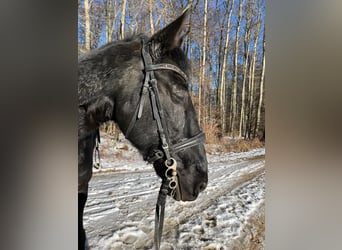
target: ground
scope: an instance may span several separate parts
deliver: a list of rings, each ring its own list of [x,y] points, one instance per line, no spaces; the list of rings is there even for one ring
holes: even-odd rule
[[[265,148],[261,148],[242,153],[231,153],[208,155],[209,182],[205,191],[200,194],[196,201],[190,202],[177,202],[170,198],[167,199],[164,229],[162,240],[161,249],[237,249],[264,249],[265,201]],[[102,155],[102,168],[95,171],[89,187],[89,195],[85,210],[84,223],[91,249],[107,250],[122,249],[153,249],[154,218],[155,206],[160,185],[160,180],[156,175],[151,165],[147,165],[141,158],[134,148],[125,142],[114,144],[108,135],[102,137],[101,149]]]

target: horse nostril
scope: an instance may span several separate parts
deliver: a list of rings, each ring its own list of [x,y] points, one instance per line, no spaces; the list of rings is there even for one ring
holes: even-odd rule
[[[200,184],[199,189],[200,192],[204,191],[207,185],[207,184],[208,183],[204,182]]]

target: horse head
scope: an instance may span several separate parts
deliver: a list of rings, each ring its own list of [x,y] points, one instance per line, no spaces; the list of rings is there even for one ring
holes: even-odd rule
[[[170,149],[170,154],[177,164],[177,184],[176,191],[171,195],[177,200],[190,201],[196,199],[199,193],[205,189],[208,180],[206,152],[203,143],[197,138],[201,138],[201,133],[192,101],[189,93],[187,80],[190,70],[190,65],[188,60],[181,48],[182,41],[184,37],[182,34],[187,13],[186,12],[166,27],[149,38],[144,39],[142,51],[145,76],[141,80],[146,80],[147,68],[152,68],[156,83],[157,101],[160,101],[160,108],[157,103],[153,109],[153,93],[146,97],[143,96],[148,94],[147,88],[153,88],[147,84],[144,91],[144,82],[140,82],[140,86],[143,86],[138,92],[140,98],[135,113],[131,112],[127,115],[132,118],[129,123],[122,124],[123,131],[126,131],[125,135],[142,153],[145,160],[152,162],[157,174],[165,180],[166,176],[167,167],[165,163],[167,159],[167,153],[163,147],[163,143],[160,129],[166,136],[167,142]],[[158,122],[156,118],[156,113],[160,111],[159,107],[162,111],[160,124],[158,127]],[[172,145],[178,145],[183,143],[182,150],[172,150]],[[150,59],[144,58],[144,53],[150,54],[145,56]],[[155,156],[159,153],[160,157]]]

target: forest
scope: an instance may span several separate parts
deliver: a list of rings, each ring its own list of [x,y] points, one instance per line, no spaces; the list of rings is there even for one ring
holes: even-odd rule
[[[80,54],[103,45],[109,42],[118,40],[137,33],[145,33],[151,35],[178,17],[187,6],[191,7],[187,28],[188,35],[182,46],[191,63],[192,70],[188,87],[196,110],[201,128],[205,132],[208,143],[218,143],[225,137],[249,140],[265,141],[265,0],[149,0],[143,1],[121,0],[78,0],[78,53]],[[110,133],[117,130],[114,125],[106,123],[103,129]]]

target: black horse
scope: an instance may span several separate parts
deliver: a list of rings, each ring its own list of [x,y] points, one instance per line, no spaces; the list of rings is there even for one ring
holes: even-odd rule
[[[203,143],[203,135],[200,130],[194,108],[187,87],[187,80],[190,68],[188,59],[180,47],[182,43],[185,23],[188,11],[185,11],[180,17],[166,27],[150,37],[140,34],[125,40],[110,43],[81,56],[78,61],[78,94],[79,98],[78,155],[78,207],[79,249],[87,249],[85,232],[83,228],[83,213],[88,191],[88,184],[92,174],[93,161],[92,157],[96,138],[96,132],[101,123],[110,120],[115,121],[128,139],[139,151],[147,162],[152,163],[158,175],[164,180],[167,169],[169,163],[177,162],[175,192],[171,192],[172,186],[168,192],[175,200],[191,201],[195,200],[200,192],[204,190],[208,182],[206,154]]]

